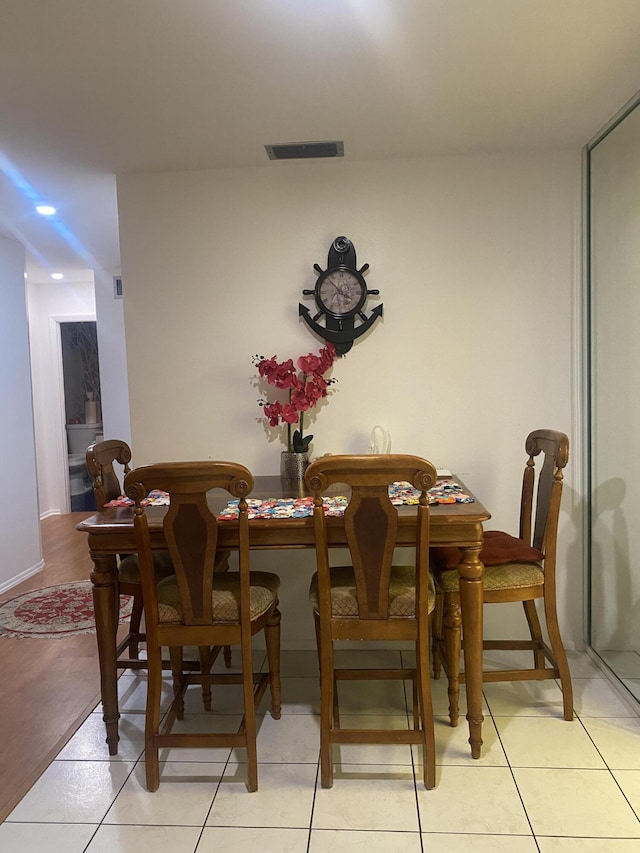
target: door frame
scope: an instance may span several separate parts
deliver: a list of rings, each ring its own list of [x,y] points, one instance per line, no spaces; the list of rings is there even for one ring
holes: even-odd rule
[[[69,322],[97,322],[96,313],[91,314],[53,315],[49,317],[50,342],[50,353],[54,376],[54,382],[58,390],[54,397],[57,411],[52,412],[56,466],[55,477],[55,493],[62,512],[71,513],[70,487],[68,461],[68,451],[66,431],[65,397],[62,352],[61,331],[61,324]]]

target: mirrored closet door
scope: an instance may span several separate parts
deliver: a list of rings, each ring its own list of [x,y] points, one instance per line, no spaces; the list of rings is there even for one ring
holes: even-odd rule
[[[640,700],[640,114],[639,97],[629,104],[586,148],[585,165],[587,196],[587,270],[589,395],[588,432],[590,503],[589,507],[588,642],[621,683]]]

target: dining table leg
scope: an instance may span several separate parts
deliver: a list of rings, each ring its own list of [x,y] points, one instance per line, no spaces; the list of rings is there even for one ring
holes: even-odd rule
[[[94,563],[94,570],[90,575],[93,586],[93,598],[100,672],[103,719],[106,729],[106,740],[110,756],[118,753],[118,727],[119,713],[118,709],[116,653],[118,618],[118,582],[116,557],[92,552],[91,557]]]
[[[482,545],[482,532],[480,528],[478,545],[461,547],[462,558],[458,568],[460,578],[459,583],[462,629],[464,644],[464,665],[467,705],[467,719],[469,726],[469,741],[473,758],[477,759],[481,757],[483,716],[482,709],[483,658],[483,565],[479,558]]]

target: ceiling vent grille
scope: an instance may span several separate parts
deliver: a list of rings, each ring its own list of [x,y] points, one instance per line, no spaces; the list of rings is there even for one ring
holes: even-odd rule
[[[303,159],[335,157],[344,157],[344,143],[341,141],[321,141],[319,142],[306,142],[282,144],[266,145],[265,148],[270,160]]]

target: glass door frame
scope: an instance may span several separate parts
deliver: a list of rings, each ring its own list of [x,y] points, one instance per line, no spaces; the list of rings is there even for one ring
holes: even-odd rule
[[[594,472],[592,455],[594,406],[593,388],[595,351],[593,340],[592,236],[591,183],[592,153],[603,140],[640,105],[640,90],[601,128],[583,148],[582,166],[583,180],[582,254],[583,274],[582,324],[583,332],[582,365],[583,433],[585,437],[583,467],[583,474],[586,491],[583,515],[585,568],[584,625],[584,639],[587,647],[603,665],[610,669],[592,645],[592,582],[593,536],[593,510],[592,501]],[[612,669],[612,675],[618,678]]]

